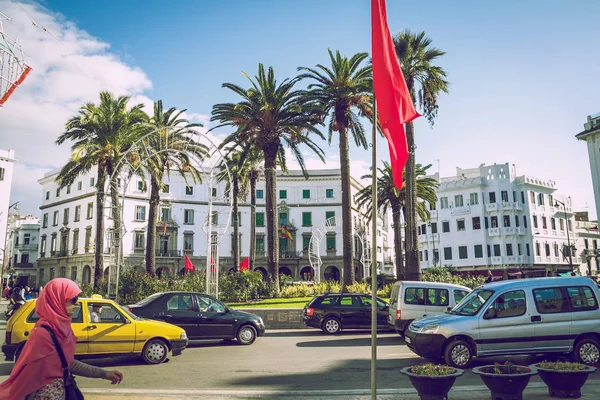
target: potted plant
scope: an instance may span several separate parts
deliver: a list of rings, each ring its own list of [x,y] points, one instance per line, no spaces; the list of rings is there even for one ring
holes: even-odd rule
[[[408,376],[412,384],[415,388],[421,400],[445,400],[457,377],[461,376],[464,372],[464,370],[443,365],[437,365],[430,363],[421,365],[406,367],[399,372]]]
[[[480,376],[484,383],[491,391],[492,399],[497,400],[523,400],[522,394],[526,387],[531,377],[537,373],[536,367],[531,367],[512,364],[509,360],[503,364],[495,363],[494,364],[472,368],[472,372]]]
[[[597,370],[594,367],[579,363],[566,361],[543,361],[543,362],[531,365],[537,369],[540,376],[548,388],[550,396],[561,398],[577,398],[581,397],[581,388],[587,380],[589,374]]]

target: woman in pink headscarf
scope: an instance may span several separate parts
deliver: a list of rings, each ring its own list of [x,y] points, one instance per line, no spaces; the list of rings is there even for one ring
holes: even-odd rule
[[[8,379],[0,385],[0,400],[14,400],[18,399],[35,400],[41,399],[48,400],[63,400],[65,396],[62,365],[49,332],[40,326],[45,325],[51,328],[55,334],[61,346],[70,369],[73,374],[93,378],[101,378],[109,380],[114,384],[120,383],[124,375],[117,371],[109,371],[83,363],[74,359],[76,339],[71,327],[71,316],[75,310],[81,290],[75,282],[64,278],[57,278],[48,282],[37,301],[35,311],[40,318],[31,333]]]

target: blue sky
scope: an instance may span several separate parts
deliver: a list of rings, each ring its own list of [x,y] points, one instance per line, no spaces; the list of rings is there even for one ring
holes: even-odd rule
[[[247,86],[242,70],[254,76],[259,62],[274,67],[279,80],[296,74],[296,67],[328,64],[327,47],[349,56],[357,52],[370,52],[370,2],[366,0],[292,0],[131,1],[74,2],[69,0],[51,1],[23,6],[30,14],[4,0],[0,0],[0,11],[10,10],[13,26],[24,38],[38,80],[29,78],[0,115],[0,148],[15,148],[25,176],[39,180],[41,171],[61,166],[68,156],[68,148],[58,149],[51,143],[63,128],[57,115],[69,117],[82,101],[97,101],[97,92],[103,88],[130,93],[139,98],[162,99],[165,105],[188,109],[190,113],[208,116],[215,103],[237,100],[221,84],[225,81]],[[469,168],[484,163],[515,163],[518,173],[555,180],[560,193],[573,196],[575,207],[596,215],[586,145],[573,137],[582,130],[587,115],[600,112],[598,97],[600,91],[597,17],[600,13],[600,1],[439,1],[417,2],[390,0],[388,4],[389,25],[393,34],[406,28],[426,32],[436,46],[448,53],[438,61],[448,74],[450,93],[441,97],[439,115],[432,130],[423,119],[416,120],[417,162],[439,164],[442,176],[454,174],[456,167]],[[36,114],[53,113],[56,119],[44,124],[44,133],[22,125],[23,108],[31,98],[37,98]],[[23,200],[33,214],[42,192],[34,183],[14,186],[11,201]],[[74,85],[72,90],[56,99],[51,107],[38,95],[49,81],[56,85]],[[34,157],[26,146],[37,137],[44,146],[52,146],[53,157]],[[353,148],[351,156],[358,175],[364,173],[371,156]],[[329,155],[327,166],[311,161],[311,166],[336,167],[337,141],[331,145],[323,144]],[[31,25],[31,15],[50,26],[53,38]],[[23,129],[27,143],[5,132]],[[98,68],[93,60],[108,60],[112,68]],[[379,141],[380,158],[387,158],[386,147]],[[57,102],[63,106],[63,114],[53,112]],[[49,74],[58,70],[65,73],[57,76]]]

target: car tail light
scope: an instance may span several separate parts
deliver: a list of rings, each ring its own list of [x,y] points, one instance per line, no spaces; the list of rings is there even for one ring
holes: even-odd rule
[[[11,333],[10,331],[6,331],[6,335],[5,340],[6,344],[11,344]]]
[[[314,314],[314,309],[312,308],[307,308],[306,311],[306,316],[312,317]]]
[[[396,313],[396,320],[400,320],[401,318],[401,310],[397,310]]]

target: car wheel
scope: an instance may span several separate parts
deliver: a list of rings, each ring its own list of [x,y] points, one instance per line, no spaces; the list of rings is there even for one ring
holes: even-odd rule
[[[332,317],[326,319],[323,323],[323,328],[322,328],[324,332],[330,334],[334,334],[339,333],[341,329],[341,325],[340,321],[336,318]]]
[[[149,364],[159,364],[165,361],[168,355],[169,350],[167,344],[163,340],[157,339],[152,339],[145,345],[142,353],[142,357],[145,362]]]
[[[255,340],[257,336],[256,330],[253,326],[249,325],[243,325],[238,331],[236,337],[239,344],[246,345],[251,345]]]
[[[472,363],[473,357],[473,352],[470,345],[466,342],[461,340],[455,340],[448,344],[445,349],[444,353],[444,357],[446,364],[452,367],[459,368],[464,368],[468,367]]]
[[[577,362],[589,365],[597,365],[600,361],[600,346],[596,340],[589,338],[585,338],[578,341],[575,346],[573,355]]]

